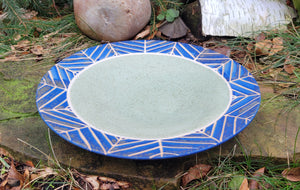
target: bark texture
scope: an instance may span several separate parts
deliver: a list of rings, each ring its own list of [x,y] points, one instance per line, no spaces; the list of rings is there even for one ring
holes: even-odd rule
[[[292,18],[296,16],[295,11],[291,8],[287,6],[285,0],[199,0],[201,6],[202,18],[202,29],[203,35],[226,36],[242,36],[249,37],[254,36],[256,32],[269,29],[286,29],[286,25],[290,22]]]

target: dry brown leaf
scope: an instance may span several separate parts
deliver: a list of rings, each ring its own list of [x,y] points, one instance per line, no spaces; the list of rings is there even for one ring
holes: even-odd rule
[[[257,42],[264,41],[266,37],[264,33],[260,33],[259,35],[255,37],[255,41]]]
[[[254,43],[249,43],[247,46],[247,50],[250,52],[254,52],[255,48],[255,47]]]
[[[269,55],[270,49],[271,51],[272,45],[273,45],[271,40],[265,40],[263,41],[257,42],[255,45],[256,56],[257,55]]]
[[[106,177],[100,177],[99,175],[98,179],[100,182],[100,189],[106,190],[115,189],[126,189],[130,188],[130,183],[123,181],[118,181],[112,178]]]
[[[46,168],[42,170],[36,174],[31,174],[31,180],[36,180],[34,179],[42,178],[46,177],[50,175],[57,175],[57,172],[52,169],[53,168],[47,167]]]
[[[37,13],[39,12],[33,11],[26,11],[22,16],[22,18],[28,20],[32,19],[39,14]]]
[[[35,167],[33,163],[31,162],[33,161],[26,161],[25,164],[26,165],[30,167],[34,167],[33,168]]]
[[[213,166],[203,164],[199,164],[190,168],[186,174],[182,177],[182,186],[184,187],[190,182],[196,179],[201,179],[205,177],[212,167]]]
[[[9,152],[4,149],[0,147],[0,154],[6,156],[11,157],[9,158],[13,158]]]
[[[82,190],[82,188],[86,190],[91,190],[95,189],[92,184],[88,181],[86,179],[88,176],[80,174],[78,171],[74,170],[72,170],[72,175],[73,173],[74,178],[80,186],[81,188]],[[100,184],[98,182],[97,182],[94,184],[99,190]],[[95,182],[93,178],[93,177],[88,180]],[[96,180],[97,180],[97,176],[96,175]]]
[[[255,171],[253,175],[255,177],[259,177],[263,175],[265,171],[265,167],[264,167],[262,168],[261,168]]]
[[[293,65],[289,64],[285,64],[284,66],[284,70],[289,74],[293,74],[295,69],[295,67]]]
[[[0,190],[5,190],[6,188],[5,187],[7,184],[7,179],[6,179],[2,181],[0,185]]]
[[[17,50],[26,51],[27,51],[31,48],[30,47],[31,42],[28,40],[23,40],[21,41],[20,41],[16,44],[18,45],[13,45],[13,48]]]
[[[36,55],[40,55],[44,54],[44,48],[40,45],[35,45],[31,50],[32,53]]]
[[[119,186],[123,189],[128,189],[130,187],[130,183],[123,181],[119,181],[117,182],[118,186]]]
[[[100,189],[101,190],[108,190],[115,189],[112,184],[108,183],[107,184],[105,183],[103,184],[101,184]]]
[[[213,49],[213,50],[228,57],[230,57],[231,52],[231,48],[227,46],[219,46]]]
[[[15,54],[10,54],[12,55],[7,56],[3,59],[0,59],[0,62],[5,62],[14,61],[12,62],[16,61],[20,61],[20,57],[19,59]]]
[[[281,37],[275,37],[272,41],[274,45],[282,46],[283,44],[283,38]]]
[[[23,176],[24,176],[24,183],[27,184],[30,180],[30,173],[28,169],[25,169]],[[28,185],[29,187],[29,184]],[[26,187],[25,186],[25,188],[26,188]]]
[[[273,45],[270,51],[269,55],[273,55],[283,50],[284,46],[283,45],[283,39],[281,37],[277,37],[272,40]]]
[[[93,189],[96,190],[100,188],[100,184],[98,180],[98,176],[86,176],[85,179],[88,183],[90,183]]]
[[[21,189],[24,183],[25,179],[25,178],[22,174],[17,171],[13,162],[11,164],[10,170],[9,168],[7,179],[7,183],[10,187],[14,187],[14,189]]]
[[[54,44],[59,44],[65,41],[66,39],[67,38],[59,37],[53,37],[48,39],[47,38],[47,43],[50,43],[51,45]]]
[[[98,180],[102,182],[103,183],[116,183],[116,180],[112,178],[106,177],[98,177]]]
[[[239,189],[240,190],[249,190],[249,188],[248,179],[246,178],[245,177]]]
[[[282,176],[288,180],[291,181],[295,182],[299,182],[300,180],[300,167],[295,167],[297,168],[290,168],[286,169],[282,172]]]
[[[257,180],[256,179],[252,179],[250,180],[249,181],[249,188],[252,189],[259,189],[260,187],[260,186]],[[265,167],[261,168],[254,172],[253,177],[259,177],[263,175],[265,171]]]

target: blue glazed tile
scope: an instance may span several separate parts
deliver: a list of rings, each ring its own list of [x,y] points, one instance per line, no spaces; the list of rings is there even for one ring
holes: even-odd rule
[[[54,66],[45,74],[37,88],[36,99],[37,106],[41,116],[47,125],[60,136],[66,140],[82,148],[96,153],[120,158],[133,159],[155,159],[170,158],[188,155],[207,150],[220,144],[232,138],[244,129],[253,119],[259,108],[260,102],[260,92],[257,83],[251,74],[245,68],[226,56],[198,46],[176,42],[151,40],[140,40],[136,41],[127,41],[103,44],[86,49],[76,53],[64,59],[59,63]],[[202,128],[181,136],[175,136],[171,138],[155,139],[137,139],[122,137],[113,134],[109,134],[82,121],[68,104],[68,89],[73,80],[76,75],[81,73],[91,65],[107,60],[108,58],[122,56],[128,54],[165,54],[169,56],[179,56],[207,66],[212,70],[220,74],[228,84],[231,91],[232,100],[225,112],[217,119]]]
[[[193,60],[197,58],[195,57],[198,57],[200,53],[205,49],[201,48],[203,47],[195,48],[196,47],[188,44],[178,43],[176,43],[176,45],[174,49],[176,50],[177,54],[182,56],[183,57],[188,58]]]
[[[150,41],[146,43],[146,53],[159,53],[170,54],[174,51],[174,47],[176,44],[175,42],[161,41]]]

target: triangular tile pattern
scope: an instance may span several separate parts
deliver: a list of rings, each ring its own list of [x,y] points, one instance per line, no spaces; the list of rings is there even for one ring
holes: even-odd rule
[[[38,87],[36,100],[39,111],[42,117],[49,127],[65,139],[82,148],[98,153],[122,158],[145,159],[150,159],[169,158],[191,154],[211,148],[233,137],[247,126],[254,117],[259,108],[260,100],[260,95],[259,88],[254,78],[244,67],[227,57],[208,49],[193,45],[175,42],[151,40],[140,40],[136,41],[129,41],[110,43],[96,46],[86,49],[74,54],[52,67],[42,79]],[[72,112],[67,101],[67,90],[71,81],[77,74],[90,65],[100,62],[110,57],[136,53],[150,53],[167,54],[184,58],[189,59],[209,67],[224,77],[228,82],[232,89],[232,100],[231,105],[224,116],[210,125],[191,134],[170,139],[148,140],[126,139],[107,134],[84,123]]]

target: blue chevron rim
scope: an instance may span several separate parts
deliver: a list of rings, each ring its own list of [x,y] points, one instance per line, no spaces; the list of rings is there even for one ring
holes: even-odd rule
[[[200,152],[214,147],[232,138],[244,129],[253,120],[259,108],[261,97],[259,87],[253,76],[241,65],[226,56],[198,46],[178,42],[151,40],[135,40],[103,44],[80,51],[64,59],[50,69],[43,77],[38,85],[36,97],[36,102],[39,113],[46,124],[61,137],[75,145],[87,150],[100,154],[119,158],[134,159],[163,159],[184,156]],[[121,138],[98,130],[81,121],[77,115],[73,113],[67,100],[67,91],[70,83],[75,76],[89,66],[101,60],[116,56],[137,53],[156,53],[182,57],[192,60],[209,67],[217,72],[227,80],[232,90],[232,99],[230,107],[223,116],[212,124],[200,130],[184,136],[174,138],[154,140],[142,140]]]

